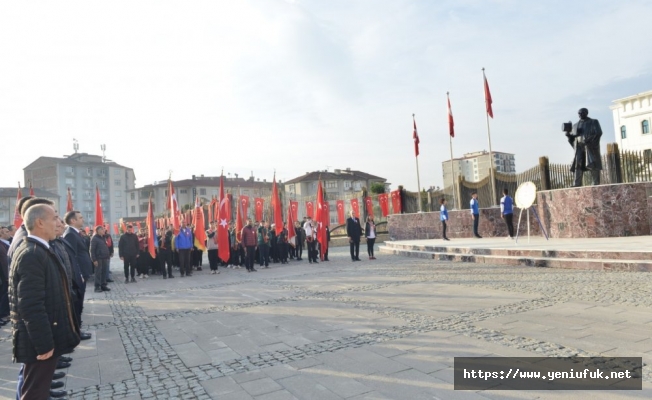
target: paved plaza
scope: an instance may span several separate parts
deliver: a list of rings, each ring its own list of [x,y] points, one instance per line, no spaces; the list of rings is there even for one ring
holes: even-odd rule
[[[315,399],[607,399],[652,398],[652,369],[644,367],[643,391],[614,392],[526,391],[453,391],[453,356],[642,356],[647,363],[652,355],[652,273],[581,271],[445,262],[380,254],[378,260],[352,263],[345,248],[331,249],[331,262],[310,265],[305,260],[248,273],[243,269],[222,269],[220,275],[211,275],[207,267],[190,277],[164,280],[156,276],[127,285],[123,283],[120,260],[113,258],[112,268],[115,279],[110,293],[87,293],[84,315],[85,328],[94,336],[77,347],[65,380],[70,399],[254,399],[258,400]],[[0,398],[14,398],[18,365],[12,364],[10,328],[6,325],[0,332]]]

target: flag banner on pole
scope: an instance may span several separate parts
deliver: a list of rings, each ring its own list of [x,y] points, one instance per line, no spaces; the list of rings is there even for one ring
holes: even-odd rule
[[[336,204],[338,218],[338,222],[339,226],[344,224],[346,219],[345,216],[345,210],[344,201],[342,200],[338,200],[337,199]]]
[[[227,203],[225,204],[227,205],[226,216],[227,221],[229,222],[233,220],[232,215],[233,200],[233,196],[230,192],[229,194],[226,194]]]
[[[311,219],[314,215],[314,202],[312,201],[307,201],[306,204],[306,215],[311,217]]]
[[[147,239],[147,245],[149,254],[152,258],[156,258],[156,236],[155,221],[153,211],[153,206],[151,197],[150,195],[148,207],[148,212],[146,221],[148,234]]]
[[[383,217],[387,217],[389,214],[389,208],[388,195],[387,193],[383,193],[378,195],[378,200],[380,205],[381,213]]]
[[[373,202],[371,197],[369,196],[368,195],[365,199],[365,203],[367,215],[372,218],[374,218],[373,207]]]
[[[350,200],[350,201],[352,209],[356,218],[360,218],[360,216],[359,203],[357,198],[354,198]]]
[[[218,245],[218,256],[224,263],[229,262],[230,258],[229,233],[228,228],[230,219],[230,211],[228,208],[228,197],[225,196],[224,191],[223,173],[220,177],[220,183],[217,218],[218,223],[217,227]]]
[[[323,210],[324,216],[323,214],[323,219],[325,226],[329,226],[330,224],[330,206],[329,202],[324,200],[323,202],[324,206]]]
[[[492,118],[493,118],[492,102],[491,92],[490,94],[489,86],[485,75],[484,78],[484,87],[486,106],[486,111],[488,115]]]
[[[174,234],[178,235],[180,228],[180,221],[181,215],[176,195],[173,184],[170,179],[168,182],[168,194],[167,209],[170,210],[170,217],[171,225],[173,225]]]
[[[287,222],[288,238],[288,242],[293,246],[297,245],[296,244],[296,233],[294,223],[295,225],[295,220],[292,215],[293,213],[291,208],[291,204],[289,205],[288,206]]]
[[[249,200],[249,196],[241,195],[239,197],[239,202],[240,200],[242,206],[243,216],[245,220],[248,218],[248,211],[250,202]]]
[[[390,193],[392,202],[393,213],[395,214],[399,214],[402,212],[401,209],[401,201],[400,192],[399,190],[395,190]]]
[[[206,251],[206,240],[207,238],[205,226],[205,219],[203,211],[203,207],[198,196],[195,202],[195,209],[193,215],[193,220],[192,225],[194,225],[194,244],[196,248],[202,251]]]
[[[96,200],[95,209],[96,207],[95,214],[96,212],[95,221],[95,226],[104,226],[103,214],[102,209],[100,193],[98,186],[96,184]]]
[[[413,114],[413,137],[414,143],[415,157],[419,157],[419,144],[420,142],[417,130],[416,122]]]
[[[318,181],[317,198],[317,215],[316,213],[315,218],[317,225],[317,240],[320,244],[321,249],[320,252],[320,258],[323,262],[324,256],[328,248],[328,243],[327,238],[326,227],[328,224],[328,220],[325,218],[328,214],[327,205],[325,204],[322,187],[321,180]]]
[[[238,201],[236,204],[236,219],[235,224],[236,236],[236,240],[237,242],[241,242],[241,237],[242,231],[244,227],[244,216],[242,212],[242,207],[240,202]]]
[[[292,213],[292,217],[295,222],[298,220],[298,202],[296,201],[290,201],[290,209]]]
[[[113,226],[114,233],[115,235],[119,235],[119,230],[118,223],[114,223]]]
[[[255,198],[255,217],[257,221],[262,221],[263,219],[264,203],[264,199],[260,198]]]
[[[20,183],[19,182],[15,206],[14,219],[13,223],[15,228],[17,229],[22,225],[23,221],[20,211],[18,207],[19,203],[22,198],[22,192],[20,187]]]
[[[448,117],[449,129],[449,133],[451,138],[454,138],[454,123],[452,111],[450,102],[450,98],[448,98]]]
[[[68,188],[67,191],[67,203],[66,212],[68,212],[73,211],[74,207],[73,205],[72,194],[70,188]]]
[[[283,220],[281,202],[276,181],[274,174],[272,192],[272,197],[271,201],[273,206],[274,216],[275,229],[277,236],[281,233],[283,229]]]

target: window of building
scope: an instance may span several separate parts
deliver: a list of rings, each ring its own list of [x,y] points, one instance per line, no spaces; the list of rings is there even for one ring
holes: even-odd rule
[[[133,192],[130,193],[130,198],[131,200],[135,200],[135,193]]]
[[[5,211],[0,211],[0,219],[4,220],[6,218],[5,213]]]
[[[131,213],[135,213],[135,206],[131,206]]]
[[[121,197],[121,193],[123,192],[120,191],[116,191],[116,193],[115,191],[116,195],[115,197]]]
[[[182,194],[187,194],[187,189],[181,189],[180,192]]]
[[[66,169],[65,170],[66,174],[73,175],[74,175],[75,170],[74,167],[68,166],[64,168]]]
[[[206,194],[206,189],[202,188],[200,188],[200,196],[205,196]]]
[[[141,204],[140,207],[140,212],[148,212],[148,203],[144,204]]]
[[[362,185],[361,182],[354,182],[353,186],[355,191],[361,190]]]
[[[85,198],[90,199],[91,197],[91,191],[87,191],[89,190],[85,191]]]
[[[107,180],[104,179],[100,180],[100,186],[101,188],[105,188],[106,186],[106,181]]]
[[[122,213],[120,212],[115,212],[115,219],[116,217],[118,219],[122,217]]]
[[[642,133],[645,134],[649,134],[649,121],[645,120],[643,120],[641,125],[642,127]]]
[[[87,214],[86,212],[86,220],[88,224],[90,221],[94,221],[94,217],[93,213],[88,212]]]
[[[295,186],[294,184],[290,184],[289,186],[288,184],[288,191],[291,193],[295,193]]]
[[[75,180],[71,178],[66,178],[65,181],[67,187],[74,188],[75,186]]]
[[[116,207],[122,207],[121,201],[116,201],[115,204]]]
[[[338,185],[338,182],[336,181],[327,181],[326,184],[326,188],[329,189],[337,189]]]
[[[114,182],[114,184],[118,186],[121,185],[121,180],[119,179],[115,179]]]
[[[349,190],[350,189],[352,185],[351,181],[344,181],[344,188],[345,190]]]
[[[621,126],[620,130],[621,134],[621,139],[626,139],[626,126],[622,125],[624,126]]]
[[[87,175],[92,175],[92,169],[93,168],[89,167],[87,169]]]

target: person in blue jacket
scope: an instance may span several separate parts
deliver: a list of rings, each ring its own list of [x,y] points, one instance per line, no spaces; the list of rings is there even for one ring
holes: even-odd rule
[[[507,238],[512,239],[514,238],[513,215],[513,200],[508,194],[508,190],[506,187],[503,191],[503,195],[504,195],[501,199],[500,205],[501,209],[501,217],[504,219],[507,226],[509,235]]]
[[[193,247],[193,234],[191,229],[187,227],[186,222],[182,219],[179,233],[175,239],[175,247],[178,253],[179,259],[181,277],[188,276],[192,276],[192,268],[190,260],[191,251]]]
[[[473,233],[476,238],[483,238],[478,234],[479,218],[479,204],[477,192],[472,192],[472,198],[470,201],[470,209],[473,221]]]
[[[448,241],[450,241],[449,240],[446,235],[446,231],[448,218],[448,213],[446,207],[446,202],[445,198],[441,198],[440,201],[441,206],[440,207],[440,219],[442,223],[442,236],[443,240]]]

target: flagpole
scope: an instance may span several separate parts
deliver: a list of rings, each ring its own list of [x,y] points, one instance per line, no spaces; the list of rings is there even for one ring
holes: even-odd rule
[[[494,163],[490,132],[489,115],[487,111],[487,102],[488,100],[485,92],[485,113],[487,129],[488,140],[490,161],[489,165],[490,169],[490,175],[492,191],[492,199],[491,206],[495,205],[497,200],[496,189],[496,184],[494,174]],[[483,66],[482,70],[483,76],[483,88],[486,83],[485,69]]]
[[[453,207],[455,208],[459,208],[457,202],[457,197],[455,187],[456,189],[456,182],[454,173],[453,158],[453,154],[452,137],[449,131],[450,152],[451,162],[451,173],[452,181],[453,203]],[[449,92],[447,92],[447,96],[448,104],[450,104],[449,96]],[[449,110],[449,114],[451,112],[450,108]]]
[[[419,156],[415,155],[416,164],[417,178],[418,191],[417,195],[418,211],[422,213],[421,198],[420,179],[419,168],[418,157]],[[413,122],[414,120],[415,114],[413,114]]]

